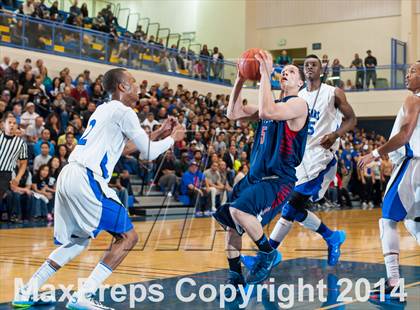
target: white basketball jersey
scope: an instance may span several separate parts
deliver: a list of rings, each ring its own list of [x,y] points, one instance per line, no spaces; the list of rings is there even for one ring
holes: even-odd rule
[[[318,90],[310,92],[305,88],[299,92],[298,96],[304,99],[308,104],[310,112],[310,117],[308,129],[308,135],[306,147],[306,150],[311,149],[311,150],[318,149],[324,152],[331,152],[325,149],[320,145],[320,141],[324,135],[328,134],[337,130],[341,124],[342,118],[342,114],[335,106],[335,87],[322,83],[319,92],[319,94],[315,102]],[[338,139],[331,148],[333,152],[337,151],[339,146],[339,139]]]
[[[416,157],[420,157],[420,116],[419,116],[416,127],[409,141],[408,145],[402,147],[397,150],[390,153],[389,156],[391,160],[394,164],[398,164],[402,159],[409,155]],[[399,111],[396,118],[390,137],[391,138],[400,132],[405,116],[404,106],[402,106]],[[416,95],[420,97],[420,93]]]
[[[142,130],[139,120],[133,109],[124,105],[119,101],[113,100],[99,106],[89,119],[89,124],[69,158],[69,162],[76,162],[91,170],[96,174],[103,177],[108,183],[116,164],[119,159],[131,133]]]

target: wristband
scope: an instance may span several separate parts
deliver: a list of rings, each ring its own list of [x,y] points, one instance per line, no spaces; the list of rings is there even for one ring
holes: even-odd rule
[[[371,153],[372,155],[375,159],[380,157],[380,155],[378,149],[374,149]]]

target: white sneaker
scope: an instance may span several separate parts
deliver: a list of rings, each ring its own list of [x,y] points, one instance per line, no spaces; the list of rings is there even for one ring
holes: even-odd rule
[[[66,304],[66,308],[68,309],[77,310],[114,310],[114,309],[106,306],[102,304],[102,303],[95,299],[93,294],[84,294],[77,292],[75,292],[72,296],[71,300]]]
[[[32,306],[47,305],[55,303],[54,301],[45,301],[41,299],[34,299],[34,297],[32,293],[28,293],[24,288],[21,288],[15,296],[13,301],[12,302],[12,306],[16,308],[28,308]]]
[[[368,205],[366,202],[363,202],[362,205],[362,209],[365,210],[367,209]]]
[[[371,202],[368,203],[369,209],[370,210],[374,208],[374,204]]]

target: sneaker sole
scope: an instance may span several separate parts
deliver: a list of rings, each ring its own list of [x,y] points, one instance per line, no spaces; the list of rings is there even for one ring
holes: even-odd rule
[[[24,308],[29,308],[33,306],[34,306],[35,303],[33,302],[29,303],[25,302],[12,302],[12,306],[15,308],[26,309]]]

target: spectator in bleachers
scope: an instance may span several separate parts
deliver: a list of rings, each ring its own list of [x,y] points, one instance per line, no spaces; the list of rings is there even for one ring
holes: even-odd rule
[[[370,81],[372,81],[373,87],[376,88],[376,78],[377,80],[376,72],[377,60],[372,54],[371,50],[369,50],[366,52],[368,56],[365,58],[364,63],[366,70],[366,88],[370,88]]]
[[[74,0],[73,3],[74,4],[70,7],[69,14],[67,21],[68,24],[75,24],[75,19],[79,16],[81,15],[81,10],[78,6],[78,0]]]
[[[102,12],[98,12],[97,16],[93,18],[92,23],[92,29],[95,30],[103,32],[107,32],[109,31],[109,27],[108,27],[102,14]]]
[[[10,189],[7,194],[8,215],[11,223],[22,223],[24,213],[27,219],[30,219],[32,202],[32,193],[31,189],[32,183],[32,176],[28,166],[25,171],[18,184],[11,184]],[[15,179],[17,172],[18,174],[19,162],[16,168],[12,174],[12,178]]]
[[[40,220],[47,219],[50,223],[53,219],[53,215],[52,217],[54,202],[54,197],[55,189],[50,179],[50,172],[49,167],[46,163],[45,165],[40,165],[38,173],[34,176],[32,185],[32,189],[34,193],[33,206],[33,216],[35,221]]]
[[[3,71],[7,71],[6,70],[10,65],[11,64],[10,61],[10,57],[6,56],[3,57],[3,61],[0,65],[0,67]]]
[[[208,186],[207,190],[209,193],[211,205],[211,211],[215,212],[217,207],[220,205],[220,196],[224,193],[225,187],[225,186],[222,182],[222,180],[219,171],[219,165],[218,161],[213,161],[210,168],[204,171],[204,175],[207,181]],[[217,205],[216,201],[219,196],[219,202]]]
[[[35,126],[35,121],[38,116],[39,118],[39,114],[35,112],[35,104],[32,102],[28,102],[25,107],[25,112],[22,114],[21,119],[21,127],[26,128],[29,126]]]
[[[156,180],[164,193],[174,193],[176,186],[177,182],[177,178],[175,172],[176,168],[176,159],[172,151],[173,150],[168,150],[165,155],[162,156],[163,159],[160,159],[160,164],[159,162],[160,169],[156,178]]]
[[[54,1],[51,6],[49,10],[49,16],[51,20],[55,21],[60,19],[59,11],[58,6],[58,1]]]
[[[203,60],[197,59],[199,60],[195,60],[195,63],[193,67],[193,77],[196,78],[201,79],[205,79],[206,77],[204,65],[202,61]]]
[[[77,140],[75,139],[75,135],[72,133],[66,133],[66,137],[65,144],[64,144],[66,147],[69,153],[71,153],[73,151],[77,144]]]
[[[19,63],[17,60],[14,60],[5,71],[4,74],[4,79],[5,81],[12,80],[16,83],[19,83],[19,73],[18,69]]]
[[[335,87],[339,87],[341,80],[341,69],[344,69],[344,66],[341,65],[339,60],[337,59],[338,58],[334,59],[332,64],[331,67],[332,72],[333,84]]]
[[[354,58],[350,66],[350,68],[353,68],[353,66],[356,70],[356,74],[355,85],[356,89],[362,89],[364,86],[364,73],[363,60],[359,57],[358,53],[355,53]]]
[[[83,77],[79,77],[77,81],[77,86],[73,88],[72,89],[70,94],[76,101],[80,101],[81,99],[82,98],[86,98],[84,99],[89,100],[89,96],[88,93],[85,88],[84,79]]]
[[[281,55],[276,58],[275,62],[277,65],[284,66],[290,64],[292,64],[292,58],[288,55],[286,50],[282,50],[281,53]]]
[[[101,12],[101,13],[104,18],[106,24],[107,24],[109,28],[113,22],[114,23],[117,25],[118,25],[116,18],[115,18],[113,13],[111,9],[111,4],[108,4]]]
[[[55,148],[53,143],[51,141],[51,135],[49,130],[48,129],[44,129],[41,133],[41,135],[37,142],[34,146],[34,155],[36,156],[40,154],[41,154],[41,144],[43,143],[47,143],[49,146],[49,155],[52,156],[53,156],[55,152]]]
[[[43,117],[39,116],[35,119],[35,121],[34,125],[30,125],[26,128],[25,132],[25,136],[27,143],[32,145],[37,142],[39,137],[40,137],[42,132],[44,129],[44,121]]]
[[[88,17],[89,19],[89,14],[87,4],[85,3],[83,3],[80,9],[81,16],[85,22],[86,20],[87,22]]]
[[[198,169],[200,164],[195,161],[191,161],[188,170],[184,172],[181,182],[181,194],[188,195],[190,200],[190,204],[196,206],[196,216],[211,215],[207,207],[206,199],[208,195],[207,194],[207,182],[205,177],[203,173]]]
[[[344,89],[345,91],[346,89],[346,91],[355,89],[355,86],[353,85],[351,80],[349,79],[348,78],[345,84]]]
[[[5,102],[1,100],[0,101],[0,119],[2,119],[6,110],[7,105],[6,102]]]
[[[214,79],[221,79],[221,74],[223,70],[223,62],[224,58],[223,54],[219,51],[218,47],[214,47],[213,49],[211,67],[213,74]]]
[[[66,165],[68,161],[69,152],[68,151],[67,147],[63,144],[61,145],[59,145],[57,149],[57,155],[59,159],[62,166]]]
[[[20,126],[21,121],[22,109],[22,105],[18,102],[14,104],[13,105],[12,114],[16,119],[16,123]]]
[[[28,0],[22,4],[22,11],[24,15],[26,15],[31,16],[34,12],[34,0]]]
[[[48,163],[52,157],[53,156],[49,155],[49,144],[46,142],[42,142],[40,147],[41,151],[41,153],[34,158],[33,169],[34,174],[36,174],[38,171],[41,165],[43,165],[48,164]]]
[[[234,164],[237,157],[235,144],[231,144],[229,148],[229,151],[224,154],[223,160],[226,162],[228,169],[232,170],[233,168],[234,170]]]
[[[49,130],[50,132],[51,137],[51,141],[53,141],[56,145],[59,136],[61,133],[61,127],[59,115],[55,112],[51,112],[53,113],[49,114],[46,120],[45,124],[45,128]]]

